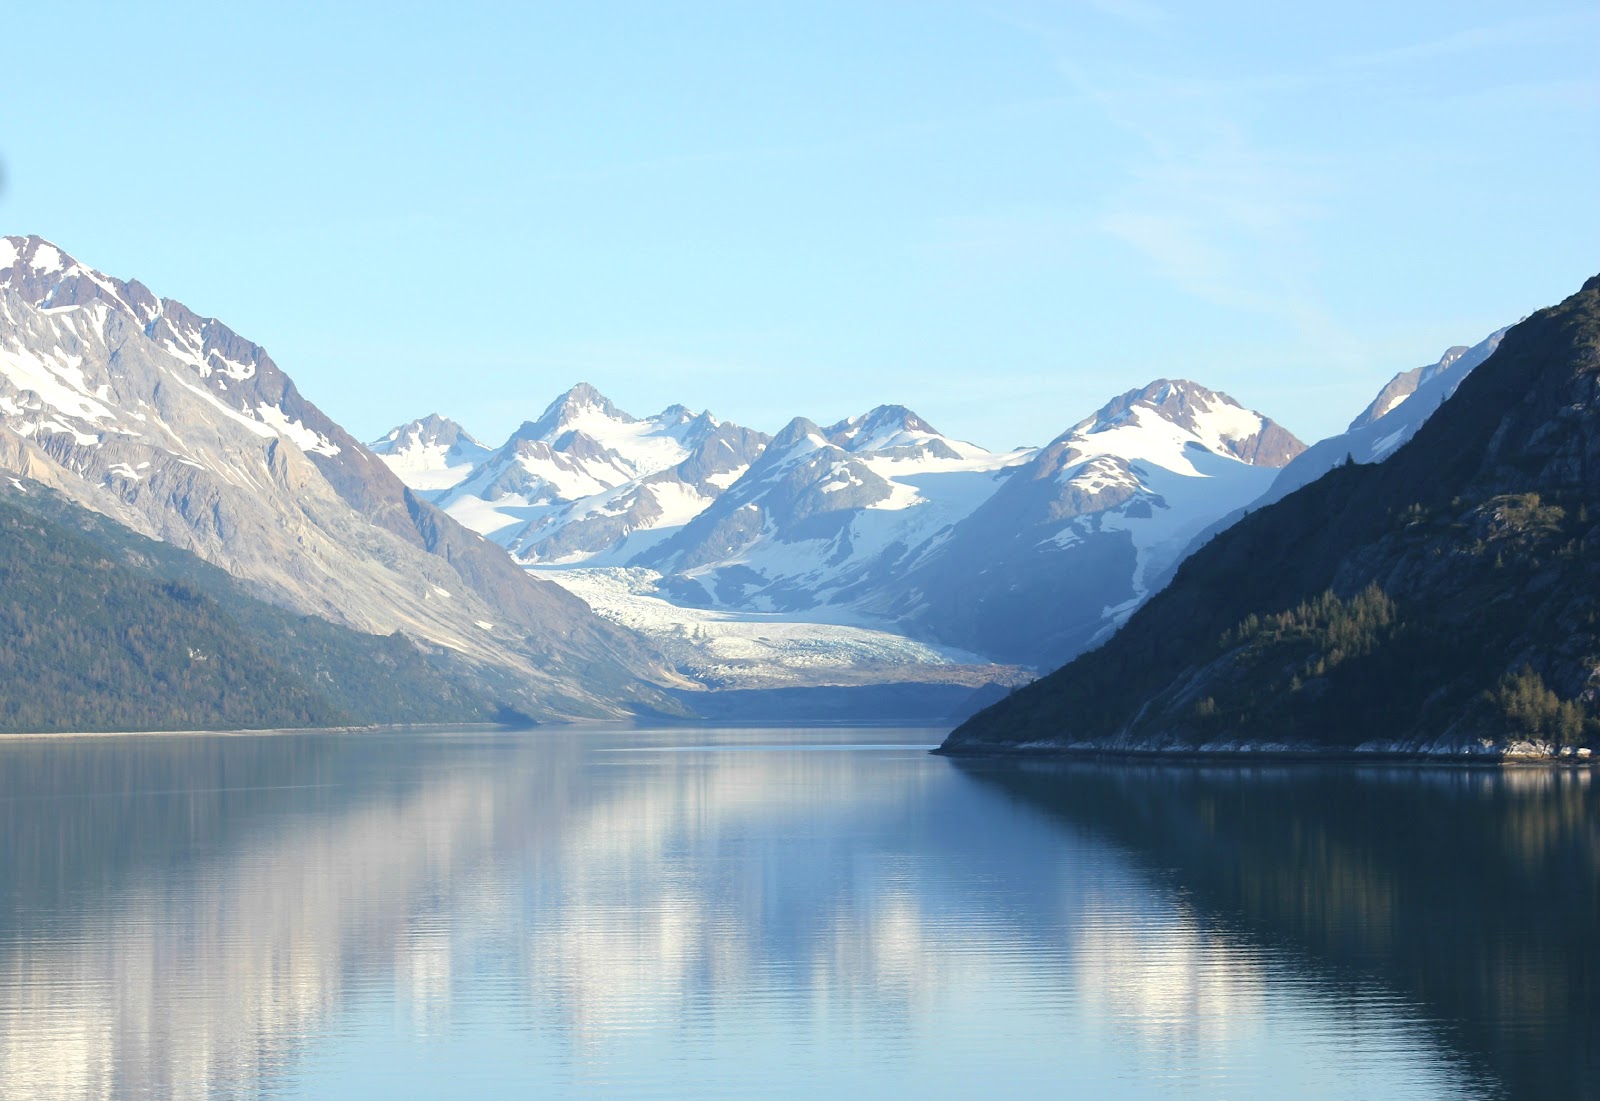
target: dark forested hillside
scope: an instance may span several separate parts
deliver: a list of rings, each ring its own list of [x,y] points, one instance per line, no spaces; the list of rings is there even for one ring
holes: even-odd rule
[[[1541,753],[1600,741],[1600,346],[1599,276],[1559,306],[1541,311],[1508,332],[1499,348],[1401,450],[1384,464],[1344,466],[1220,534],[1185,563],[1172,582],[1105,645],[974,717],[946,740],[951,752],[1012,748],[1181,749],[1234,744],[1498,751],[1517,741]]]
[[[18,486],[0,496],[0,731],[75,731],[318,726],[381,722],[470,720],[492,717],[487,703],[403,637],[366,636],[313,617],[299,616],[252,598],[228,575],[175,548],[144,539],[37,486]]]

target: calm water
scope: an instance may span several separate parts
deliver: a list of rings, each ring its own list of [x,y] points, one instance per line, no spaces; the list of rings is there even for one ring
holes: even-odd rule
[[[7,1097],[838,1097],[1549,1098],[1595,1096],[1600,1078],[1600,802],[1588,772],[970,764],[927,756],[933,730],[679,730],[65,739],[0,742],[0,1093]]]

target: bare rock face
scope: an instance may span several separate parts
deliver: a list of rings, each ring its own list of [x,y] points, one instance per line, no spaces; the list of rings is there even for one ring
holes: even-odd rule
[[[72,499],[139,531],[193,552],[235,574],[272,602],[373,633],[401,632],[476,662],[512,706],[538,716],[615,715],[638,707],[671,706],[649,682],[671,680],[634,637],[597,619],[579,599],[526,575],[498,548],[467,530],[408,488],[385,463],[307,400],[260,346],[175,302],[82,265],[48,241],[0,237],[0,465],[58,489]]]

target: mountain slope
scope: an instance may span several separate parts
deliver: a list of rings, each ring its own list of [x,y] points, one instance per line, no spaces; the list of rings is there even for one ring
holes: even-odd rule
[[[1103,646],[973,718],[949,735],[945,751],[1084,748],[1142,750],[1242,743],[1445,752],[1556,752],[1595,741],[1600,650],[1600,286],[1599,276],[1571,298],[1516,325],[1404,447],[1381,465],[1345,465],[1221,533],[1180,567],[1173,582]]]
[[[529,713],[553,716],[620,714],[626,707],[676,706],[644,681],[668,677],[635,638],[598,619],[567,592],[531,579],[503,554],[414,494],[386,465],[312,405],[260,347],[171,299],[158,299],[140,284],[97,273],[40,238],[2,238],[0,242],[0,467],[35,479],[141,533],[189,550],[248,582],[256,593],[286,607],[377,635],[402,632],[459,653],[508,690]]]
[[[313,617],[302,617],[252,598],[230,576],[173,547],[148,540],[50,493],[40,485],[8,481],[0,493],[0,629],[8,643],[0,652],[0,730],[14,732],[324,726],[356,723],[482,721],[494,718],[497,710],[470,689],[470,678],[437,655],[431,661],[406,639],[362,634]]]

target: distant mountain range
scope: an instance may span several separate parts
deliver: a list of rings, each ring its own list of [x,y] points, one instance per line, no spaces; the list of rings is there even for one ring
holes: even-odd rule
[[[1207,542],[1180,566],[1172,582],[1102,646],[970,719],[946,739],[946,752],[1045,751],[1173,752],[1255,750],[1558,756],[1587,754],[1600,737],[1600,288],[1598,276],[1570,298],[1413,377],[1402,376],[1315,461],[1325,468],[1341,449],[1351,459],[1282,494],[1275,485],[1261,506]]]
[[[1308,448],[1268,418],[1189,380],[1160,379],[1116,397],[1044,446],[999,453],[944,435],[906,406],[887,404],[827,426],[797,416],[772,436],[679,405],[636,419],[588,384],[576,385],[494,447],[438,414],[407,423],[365,446],[316,408],[258,345],[137,283],[100,273],[38,237],[0,237],[0,472],[20,557],[57,578],[82,577],[68,596],[87,607],[101,570],[127,581],[128,606],[168,624],[232,624],[236,657],[168,673],[173,694],[214,701],[162,715],[154,696],[138,722],[244,724],[451,720],[513,714],[544,720],[649,715],[906,714],[959,713],[1101,644],[1168,582],[1185,558],[1239,520],[1343,464],[1386,461],[1495,350],[1502,334],[1394,378],[1343,435]],[[289,710],[224,690],[251,662]],[[87,545],[63,535],[60,556],[31,543],[31,516],[54,531],[99,533]],[[124,637],[111,683],[130,683],[143,659]],[[87,659],[82,638],[57,644]]]
[[[1116,628],[1197,535],[1220,517],[1258,498],[1304,445],[1271,420],[1192,382],[1160,380],[1119,397],[1042,448],[997,453],[946,436],[905,406],[885,405],[828,427],[797,417],[773,437],[676,406],[636,420],[588,384],[578,384],[493,450],[475,441],[461,426],[434,415],[397,428],[370,446],[403,478],[459,521],[501,544],[536,572],[569,586],[611,617],[651,636],[699,678],[744,686],[801,679],[827,649],[859,674],[865,659],[851,631],[878,631],[918,645],[884,658],[878,679],[908,664],[1052,666]],[[733,634],[748,638],[751,622],[804,625],[797,656],[770,639],[766,653],[729,663],[706,653]],[[686,620],[693,623],[702,661],[680,644]]]

